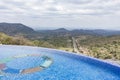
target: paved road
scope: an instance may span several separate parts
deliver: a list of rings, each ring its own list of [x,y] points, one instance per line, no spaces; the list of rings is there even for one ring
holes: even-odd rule
[[[76,41],[74,37],[72,37],[73,44],[74,52],[79,53],[80,53],[77,46]]]

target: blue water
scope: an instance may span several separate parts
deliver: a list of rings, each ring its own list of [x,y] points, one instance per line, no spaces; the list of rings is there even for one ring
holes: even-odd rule
[[[27,56],[25,57],[19,58],[10,60],[10,61],[6,63],[6,69],[1,71],[4,71],[2,72],[13,74],[19,74],[20,72],[20,71],[31,68],[37,67],[41,65],[43,62],[44,64],[44,59],[42,57],[38,56]],[[33,64],[34,64],[34,65],[33,66]]]
[[[23,69],[32,68],[38,66],[40,66],[44,61],[41,57],[37,56],[39,57],[29,56],[28,57],[18,58],[11,61],[7,63],[7,66],[15,69]],[[34,64],[34,65],[33,66],[33,64]]]
[[[114,67],[104,66],[100,66],[104,64],[98,63],[91,63],[90,61],[79,56],[76,57],[76,56],[69,54],[66,52],[60,51],[49,49],[33,47],[19,46],[21,47],[15,46],[0,46],[0,59],[1,59],[12,56],[26,54],[39,54],[46,55],[52,58],[53,59],[53,63],[50,67],[46,69],[41,71],[28,74],[17,74],[13,75],[11,74],[7,74],[2,77],[1,76],[1,80],[120,80],[120,69],[118,68],[113,69]],[[14,68],[19,69],[27,68],[32,66],[32,67],[36,66],[41,63],[41,59],[37,58],[31,58],[27,57],[29,58],[17,59],[16,61],[14,60],[8,63],[7,62],[7,66]],[[28,64],[29,63],[31,64]]]

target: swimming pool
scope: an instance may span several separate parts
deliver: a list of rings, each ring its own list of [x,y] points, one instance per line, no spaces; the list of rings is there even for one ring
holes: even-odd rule
[[[0,80],[120,80],[120,67],[112,64],[107,63],[97,59],[81,55],[76,55],[68,52],[52,49],[36,47],[21,46],[3,45],[1,46],[0,47],[0,60],[3,60],[7,58],[8,60],[2,62],[6,64],[2,64],[0,68],[2,69],[6,66],[13,69],[18,69],[20,70],[25,69],[34,68],[44,63],[44,66],[49,66],[41,70],[37,70],[29,73],[22,74],[17,72],[13,73],[1,71],[0,76]],[[46,61],[41,58],[32,56],[26,56],[25,58],[25,55],[33,55],[35,54],[49,57],[52,61],[51,64],[48,59],[47,61],[49,62],[43,63]],[[16,56],[20,56],[20,55],[24,57],[13,59],[10,58]],[[9,57],[10,59],[8,59]],[[50,63],[50,65],[48,64]],[[9,62],[6,62],[7,61]]]

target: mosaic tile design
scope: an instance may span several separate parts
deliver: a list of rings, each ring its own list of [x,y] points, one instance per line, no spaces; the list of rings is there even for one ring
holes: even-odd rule
[[[52,64],[52,59],[47,56],[38,54],[25,54],[27,55],[23,54],[25,55],[19,55],[10,57],[3,59],[0,60],[0,73],[1,71],[0,75],[3,75],[3,77],[6,73],[9,74],[7,73],[12,74],[24,74],[31,73],[35,72],[40,71],[48,67]],[[18,61],[21,61],[21,57],[23,59],[25,59],[29,61],[28,63],[27,64],[32,63],[32,62],[28,60],[30,60],[29,58],[31,58],[32,61],[36,62],[35,61],[35,60],[39,61],[39,63],[36,67],[35,65],[33,66],[32,64],[32,67],[28,67],[27,69],[27,67],[22,69],[21,68],[17,68],[19,69],[9,67],[6,65],[11,63],[9,62],[16,63],[18,58]],[[23,66],[24,66],[26,63],[23,64],[20,65]]]

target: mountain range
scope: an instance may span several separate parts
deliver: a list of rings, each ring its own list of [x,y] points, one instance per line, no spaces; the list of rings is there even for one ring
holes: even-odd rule
[[[0,32],[2,32],[6,34],[14,36],[15,35],[21,34],[25,35],[25,36],[30,38],[31,37],[35,37],[35,38],[39,36],[40,39],[40,37],[55,36],[69,36],[67,35],[72,36],[87,35],[95,35],[99,36],[97,35],[102,36],[107,36],[116,35],[120,35],[120,31],[108,30],[97,29],[95,30],[88,30],[78,29],[72,30],[68,30],[64,28],[61,28],[53,30],[36,30],[36,31],[33,29],[23,24],[19,23],[0,23]]]

